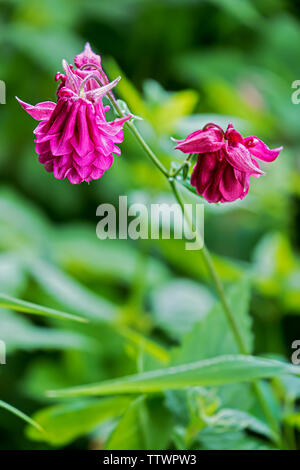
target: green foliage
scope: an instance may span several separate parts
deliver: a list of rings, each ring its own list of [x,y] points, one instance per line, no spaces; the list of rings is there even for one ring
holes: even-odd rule
[[[43,433],[44,431],[42,427],[36,422],[24,413],[19,410],[13,406],[1,400],[0,401],[0,408],[1,408],[15,415],[22,420],[29,424],[39,433]]]
[[[183,339],[180,347],[176,348],[173,354],[173,364],[179,364],[188,363],[189,361],[206,359],[225,354],[235,354],[239,352],[238,348],[235,342],[233,334],[229,324],[223,312],[222,307],[218,301],[213,308],[200,322],[196,323],[193,328]],[[249,315],[248,309],[250,294],[249,283],[246,279],[232,287],[227,297],[232,308],[237,322],[243,335],[245,343],[251,352],[253,349],[253,339],[251,329],[251,319]]]
[[[198,386],[217,386],[232,383],[249,381],[261,378],[273,377],[289,371],[295,373],[298,369],[280,362],[251,356],[232,355],[228,355],[202,361],[195,362],[147,372],[109,381],[102,384],[94,384],[65,390],[48,392],[51,397],[66,397],[92,395],[101,395],[127,393],[147,393],[161,392],[165,390],[176,389]]]
[[[131,403],[115,428],[106,445],[106,450],[130,450],[165,449],[168,444],[172,427],[172,421],[171,414],[167,411],[160,399],[146,399],[142,396]]]
[[[35,416],[35,421],[47,431],[43,434],[37,432],[36,428],[32,426],[27,428],[27,434],[31,439],[45,441],[54,446],[61,446],[67,444],[78,437],[90,432],[95,428],[103,421],[109,420],[117,417],[124,412],[130,403],[130,399],[123,397],[121,398],[110,398],[102,400],[84,400],[48,407],[37,412]]]

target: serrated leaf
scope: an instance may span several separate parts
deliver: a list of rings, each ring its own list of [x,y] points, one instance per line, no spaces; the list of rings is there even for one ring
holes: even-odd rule
[[[226,429],[237,430],[241,430],[248,429],[256,433],[269,438],[272,439],[276,438],[276,436],[269,426],[259,419],[252,415],[244,411],[237,410],[233,409],[226,409],[224,408],[214,415],[208,419],[209,424],[219,429],[219,433],[222,428],[224,432]]]

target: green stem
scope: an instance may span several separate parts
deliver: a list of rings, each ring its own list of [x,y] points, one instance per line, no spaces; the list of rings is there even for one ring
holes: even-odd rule
[[[223,285],[215,268],[210,254],[208,250],[204,245],[201,252],[204,262],[211,276],[224,311],[233,333],[237,344],[241,353],[246,355],[250,354],[237,322],[226,297]],[[269,424],[274,433],[274,439],[277,445],[281,447],[281,442],[277,422],[264,396],[259,383],[255,382],[253,384],[253,389]],[[191,229],[194,229],[192,222],[187,216],[184,210],[184,204],[177,188],[175,180],[171,177],[169,180],[173,193]],[[204,242],[196,229],[196,238],[201,244]]]
[[[166,177],[170,177],[168,171],[165,167],[156,156],[152,150],[145,141],[141,135],[132,121],[127,121],[125,124],[131,131],[134,135],[154,164]],[[121,118],[126,116],[120,108],[112,92],[109,92],[108,95],[109,95],[109,99],[114,108]]]
[[[169,177],[169,175],[168,171],[156,156],[145,141],[133,123],[134,122],[127,122],[126,124],[139,142],[142,146],[157,168],[167,177]]]
[[[172,173],[173,178],[179,174],[183,169],[186,166],[190,164],[190,161],[192,157],[195,154],[191,153],[190,153],[184,162],[175,170],[174,169],[173,175]]]
[[[246,345],[238,324],[227,300],[222,282],[216,270],[215,270],[211,256],[207,248],[204,245],[201,253],[205,264],[211,276],[215,286],[216,291],[218,295],[226,316],[230,325],[237,344],[241,353],[246,355],[250,353]],[[126,123],[142,147],[158,169],[167,177],[174,195],[183,212],[190,227],[193,228],[192,220],[189,219],[184,208],[184,204],[177,189],[174,177],[174,173],[169,173],[168,171],[150,148],[132,121]],[[281,447],[281,438],[280,440],[278,425],[258,383],[254,383],[253,386],[258,400],[269,424],[271,428],[278,437],[274,438],[274,440],[279,447]],[[109,98],[113,106],[120,117],[124,117],[125,116],[118,104],[112,92],[108,92]],[[203,242],[200,235],[196,229],[196,235],[197,241]]]
[[[225,294],[224,288],[222,283],[214,267],[213,262],[211,256],[209,252],[204,245],[201,253],[206,266],[212,278],[215,285],[216,290],[229,322],[234,334],[237,343],[242,354],[249,354],[249,353],[245,344],[242,336],[240,332],[239,327],[228,303]],[[183,202],[179,193],[176,186],[175,180],[171,177],[169,180],[172,190],[177,201],[181,208],[183,213],[185,214]],[[202,244],[204,242],[200,238],[197,230],[196,232],[196,236]],[[191,221],[186,217],[191,229],[193,229]]]
[[[284,422],[284,432],[289,449],[293,450],[297,450],[297,445],[294,431],[294,427],[285,421]],[[295,411],[294,399],[290,397],[287,397],[285,401],[284,412],[286,416],[293,414]]]

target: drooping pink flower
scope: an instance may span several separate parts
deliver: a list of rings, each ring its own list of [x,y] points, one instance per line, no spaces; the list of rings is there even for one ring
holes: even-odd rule
[[[64,74],[61,74],[62,84],[58,91],[58,103],[45,102],[32,106],[18,99],[19,103],[33,118],[40,121],[34,132],[36,136],[36,151],[39,156],[39,160],[48,172],[52,172],[57,179],[67,178],[73,185],[99,179],[112,164],[113,160],[113,154],[120,155],[121,151],[116,144],[121,143],[123,139],[123,125],[126,120],[130,119],[130,115],[108,123],[105,118],[105,113],[109,107],[104,107],[102,103],[102,97],[116,85],[119,79],[102,87],[97,82],[97,87],[86,89],[93,75],[90,71],[84,79],[73,71],[67,63],[63,61]]]
[[[250,181],[250,176],[259,177],[263,172],[255,158],[268,162],[274,161],[277,157],[282,149],[282,147],[271,149],[261,140],[254,136],[243,138],[240,133],[236,131],[230,122],[225,133],[218,125],[209,122],[203,129],[192,133],[183,140],[177,141],[176,149],[178,149],[185,153],[191,153],[198,154],[198,158],[193,170],[191,178],[191,183],[196,189],[199,195],[201,195],[209,202],[231,202],[239,198],[243,199],[249,191]]]

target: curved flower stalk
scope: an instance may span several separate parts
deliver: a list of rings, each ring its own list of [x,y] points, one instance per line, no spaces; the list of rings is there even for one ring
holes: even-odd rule
[[[218,202],[231,202],[239,198],[242,199],[247,195],[250,185],[250,176],[259,177],[263,172],[260,168],[255,158],[268,162],[274,161],[282,150],[282,146],[272,150],[267,147],[267,145],[256,137],[251,137],[243,138],[239,132],[235,130],[232,124],[230,123],[225,133],[217,124],[209,123],[201,130],[196,131],[187,136],[186,139],[177,141],[176,149],[180,150],[184,153],[194,153],[198,156],[196,165],[194,167],[191,178],[191,185],[195,187],[199,195],[201,195],[209,202],[215,203]]]
[[[123,141],[123,123],[131,118],[131,114],[110,122],[106,122],[105,113],[110,107],[102,105],[102,99],[118,82],[120,78],[104,86],[99,86],[99,77],[94,73],[86,72],[84,77],[75,73],[66,61],[62,61],[65,74],[60,74],[61,85],[58,90],[58,103],[48,102],[43,102],[33,106],[22,101],[17,98],[22,107],[35,119],[41,121],[33,132],[36,136],[35,143],[35,148],[40,161],[48,172],[53,172],[55,178],[60,179],[66,178],[74,185],[99,179],[111,166],[113,162],[113,154],[120,155],[121,151],[117,145]],[[97,82],[97,88],[94,84],[90,82]]]

